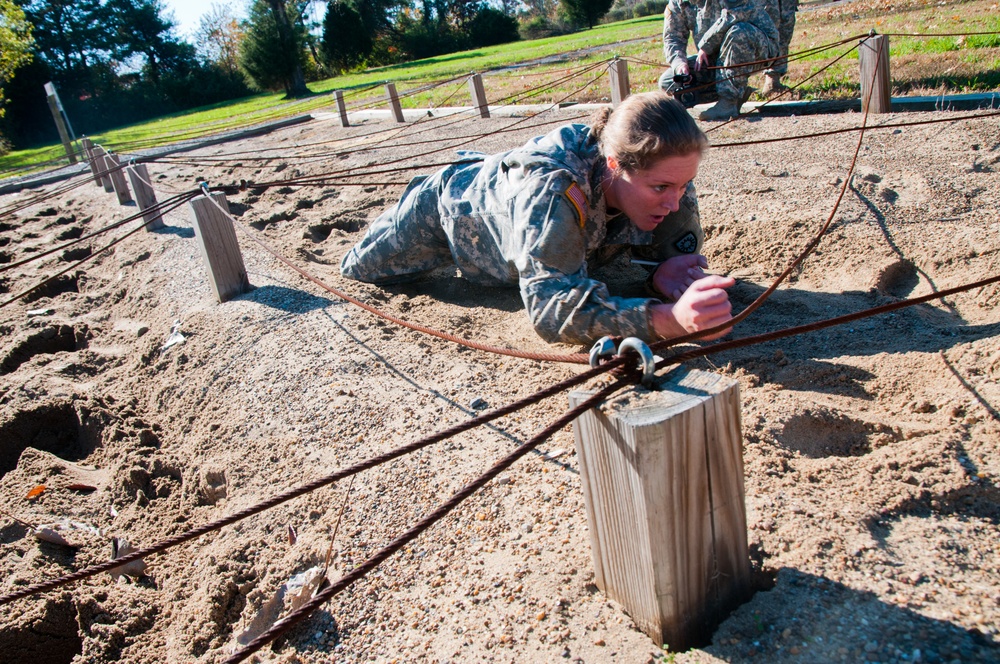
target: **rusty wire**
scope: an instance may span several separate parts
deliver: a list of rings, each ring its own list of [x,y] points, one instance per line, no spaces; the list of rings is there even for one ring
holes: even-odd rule
[[[538,391],[529,396],[420,439],[285,491],[233,514],[202,525],[126,555],[50,580],[30,585],[0,597],[0,607],[16,600],[60,587],[101,573],[136,560],[164,551],[218,529],[262,512],[283,503],[366,470],[370,469],[500,418],[522,409],[625,364],[625,358],[619,358]]]
[[[54,281],[59,277],[102,254],[146,227],[147,221],[95,251],[88,256],[72,264],[38,283],[0,303],[0,309],[25,297],[36,290]],[[165,214],[179,207],[192,198],[196,196],[198,192],[190,192],[186,195],[178,196],[174,202],[161,208],[161,213]],[[141,216],[141,212],[126,220],[131,221]]]
[[[626,385],[628,381],[621,379],[602,389],[565,413],[530,439],[516,448],[481,475],[455,493],[447,500],[377,552],[334,583],[319,591],[306,603],[280,620],[225,661],[227,664],[241,662],[265,645],[283,634],[333,597],[366,575],[421,534],[511,465],[588,410],[596,406],[616,391]]]

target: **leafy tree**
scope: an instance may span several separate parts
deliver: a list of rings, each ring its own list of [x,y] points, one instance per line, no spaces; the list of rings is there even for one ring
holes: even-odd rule
[[[472,47],[488,46],[515,41],[519,40],[518,24],[515,18],[506,15],[501,11],[485,5],[469,22],[467,26],[467,34]]]
[[[614,0],[561,0],[563,8],[569,19],[575,23],[586,25],[589,28],[593,28],[597,21],[609,11],[612,5]]]
[[[35,51],[48,65],[56,76],[68,81],[77,80],[77,88],[85,88],[94,66],[107,61],[110,56],[106,27],[109,15],[98,0],[29,0],[22,4],[27,19],[34,27]]]
[[[16,70],[22,66],[27,64],[32,60],[31,48],[33,44],[31,24],[27,22],[24,12],[21,8],[13,4],[12,0],[0,0],[0,117],[4,116],[4,92],[3,87],[11,78]],[[3,142],[0,136],[0,153],[3,153]]]
[[[351,5],[343,0],[329,3],[324,20],[322,48],[325,60],[332,67],[341,73],[362,63],[367,56],[372,53],[373,44],[360,13]]]
[[[179,42],[172,33],[175,24],[162,16],[163,6],[160,0],[107,0],[106,9],[109,13],[113,35],[110,45],[113,53],[120,59],[125,60],[137,55],[145,59],[145,69],[153,85],[159,82],[162,68],[187,70],[194,64],[194,48],[185,42]]]
[[[286,6],[284,0],[255,0],[250,8],[250,15],[245,27],[245,36],[240,45],[239,54],[240,67],[257,88],[266,90],[285,89],[287,97],[298,97],[310,94],[304,80],[303,67],[305,56],[304,45],[305,41],[304,30],[297,19],[295,6]]]
[[[243,30],[230,3],[212,3],[209,11],[201,17],[198,30],[196,31],[195,38],[199,54],[209,63],[213,64],[228,72],[237,72],[239,45],[243,37]]]

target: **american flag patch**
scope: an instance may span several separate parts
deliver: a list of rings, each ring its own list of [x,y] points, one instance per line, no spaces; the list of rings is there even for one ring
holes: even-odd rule
[[[581,229],[584,228],[587,216],[585,212],[588,208],[586,196],[580,187],[574,182],[563,192],[566,197],[575,208],[578,214],[578,219]]]

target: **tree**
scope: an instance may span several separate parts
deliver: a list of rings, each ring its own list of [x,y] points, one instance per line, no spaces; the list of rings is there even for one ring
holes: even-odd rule
[[[284,0],[255,0],[250,8],[250,15],[245,27],[245,36],[240,45],[240,67],[257,88],[267,90],[284,88],[288,97],[299,97],[311,94],[305,84],[303,72],[304,50],[304,32],[296,16],[289,16],[289,11],[294,12],[295,8],[286,6]]]
[[[154,85],[159,83],[162,69],[189,69],[193,62],[193,48],[186,43],[180,42],[172,35],[174,24],[162,16],[163,6],[160,0],[108,0],[105,6],[110,18],[110,26],[113,31],[110,47],[116,57],[124,61],[138,54],[145,59],[146,72]]]
[[[575,23],[587,25],[588,28],[593,28],[597,21],[609,11],[613,3],[613,0],[561,0],[564,9],[569,19]]]
[[[27,22],[25,14],[21,8],[13,4],[12,0],[0,0],[0,117],[4,116],[4,94],[3,87],[12,77],[15,71],[20,67],[29,63],[32,59],[31,48],[33,44],[31,24]],[[0,153],[4,152],[1,138],[0,140]]]
[[[239,45],[243,37],[243,31],[230,3],[212,3],[209,11],[201,17],[195,39],[199,53],[206,61],[215,65],[228,72],[236,72],[238,68]]]
[[[93,67],[107,61],[110,56],[109,44],[106,34],[107,13],[98,0],[29,0],[21,5],[27,18],[34,27],[35,51],[48,65],[55,75],[66,82],[75,81],[74,90],[87,90]]]
[[[322,49],[327,64],[339,72],[348,70],[362,63],[372,51],[373,45],[360,14],[353,6],[342,0],[329,3],[324,20]]]
[[[489,46],[519,40],[518,24],[515,18],[506,15],[499,10],[484,5],[480,10],[469,22],[466,28],[470,46],[475,47]]]

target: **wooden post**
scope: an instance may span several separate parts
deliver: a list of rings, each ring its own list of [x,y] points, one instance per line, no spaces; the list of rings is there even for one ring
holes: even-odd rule
[[[120,159],[117,155],[109,154],[105,157],[109,170],[109,176],[112,183],[113,189],[121,205],[125,205],[134,201],[128,187],[121,163]]]
[[[76,154],[65,123],[59,103],[55,94],[47,94],[47,100],[50,111],[56,124],[60,139],[71,164],[75,164],[77,161]]]
[[[154,209],[157,203],[155,193],[150,184],[148,171],[145,164],[132,164],[127,167],[128,176],[135,194],[137,204],[142,212],[147,233],[164,227],[161,213]]]
[[[398,95],[394,83],[390,82],[385,85],[388,98],[396,121],[401,123],[405,121],[398,97]]]
[[[479,109],[481,118],[489,118],[490,114],[481,75],[477,73],[471,76],[469,80],[469,85],[470,93],[472,98],[473,106]]]
[[[95,147],[95,158],[99,169],[102,185],[107,193],[112,193],[114,189],[110,175],[110,170],[113,166],[104,147]]]
[[[337,90],[335,94],[338,109],[341,121],[343,127],[348,127],[350,126],[344,98],[343,91]]]
[[[207,268],[212,289],[219,302],[225,302],[249,290],[250,285],[229,212],[228,203],[223,193],[214,193],[209,197],[202,195],[191,200],[190,204],[193,214],[193,225],[203,259]]]
[[[597,586],[610,598],[620,602],[639,628],[659,645],[667,643],[674,652],[706,640],[729,611],[750,596],[750,575],[745,508],[738,382],[710,372],[678,368],[659,380],[655,390],[638,389],[576,419],[574,431],[585,500]],[[582,402],[590,393],[578,391],[569,395],[572,406]]]
[[[860,42],[858,51],[859,55],[862,111],[872,113],[887,113],[891,111],[891,83],[889,59],[889,40],[887,36],[873,34]]]
[[[98,186],[102,186],[102,181],[94,147],[92,141],[87,137],[83,137],[81,140],[81,144],[85,153],[87,161],[92,173],[95,182]]]
[[[609,69],[611,90],[612,106],[616,107],[625,99],[630,95],[630,87],[627,61],[616,58],[611,64]]]

